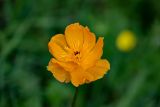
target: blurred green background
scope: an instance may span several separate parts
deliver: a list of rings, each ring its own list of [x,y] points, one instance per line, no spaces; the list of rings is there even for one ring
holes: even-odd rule
[[[77,102],[77,107],[160,107],[160,0],[0,0],[0,107],[69,107],[74,93],[74,87],[70,84],[62,84],[58,82],[46,68],[51,57],[52,57],[48,51],[48,42],[53,35],[59,33],[63,33],[66,26],[72,23],[77,22],[85,26],[86,25],[97,35],[104,36],[104,42],[105,41],[103,58],[107,58],[111,64],[111,69],[108,74],[104,76],[104,78],[89,84],[80,86]],[[128,52],[121,52],[116,46],[116,40],[120,32],[125,30],[129,30],[134,33],[137,39],[137,43],[135,48]]]

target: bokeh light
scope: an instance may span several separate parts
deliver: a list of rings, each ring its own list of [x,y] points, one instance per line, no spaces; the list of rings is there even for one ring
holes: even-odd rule
[[[127,52],[130,51],[135,48],[137,40],[133,32],[126,30],[124,31],[123,31],[119,34],[117,38],[116,43],[117,48],[121,51]]]

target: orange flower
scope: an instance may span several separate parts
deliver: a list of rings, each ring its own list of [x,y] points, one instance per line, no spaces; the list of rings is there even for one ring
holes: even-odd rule
[[[72,84],[77,87],[85,83],[89,83],[98,79],[102,78],[106,72],[110,69],[110,65],[108,61],[105,59],[101,59],[102,54],[103,52],[102,47],[103,49],[103,38],[101,37],[100,36],[96,44],[96,38],[94,34],[86,27],[84,27],[78,23],[74,23],[66,27],[64,36],[63,34],[58,34],[52,37],[48,45],[50,53],[55,57],[51,59],[47,67],[47,69],[53,73],[53,75],[58,81],[67,83],[71,81]]]

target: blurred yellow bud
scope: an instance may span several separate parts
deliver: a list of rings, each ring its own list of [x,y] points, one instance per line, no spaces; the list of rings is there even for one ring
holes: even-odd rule
[[[117,38],[116,43],[117,48],[121,51],[127,52],[132,50],[136,45],[136,38],[134,34],[133,33],[133,32],[126,30],[124,31],[122,31]]]

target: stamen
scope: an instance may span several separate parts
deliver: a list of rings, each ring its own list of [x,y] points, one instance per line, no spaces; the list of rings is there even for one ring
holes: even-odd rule
[[[78,53],[79,54],[81,53],[79,51],[75,51],[74,53],[75,57]]]

